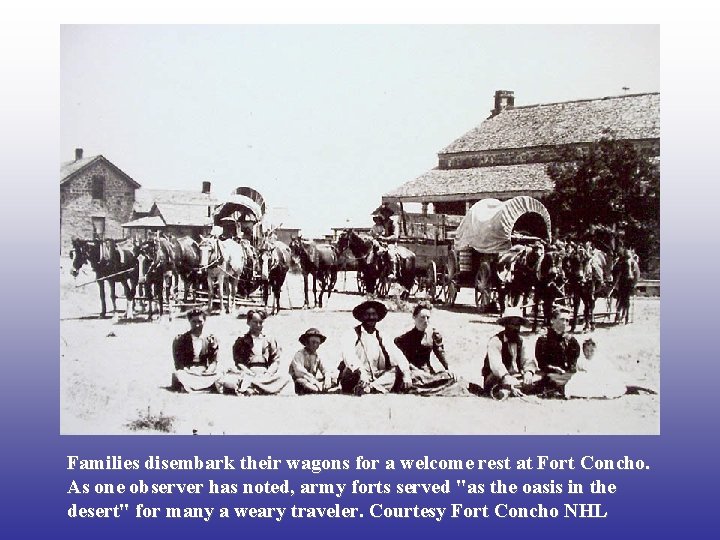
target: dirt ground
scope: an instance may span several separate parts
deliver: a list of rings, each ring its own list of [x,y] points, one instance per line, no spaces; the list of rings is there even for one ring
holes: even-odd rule
[[[170,348],[173,337],[189,328],[181,313],[148,322],[143,315],[131,321],[123,320],[125,299],[118,299],[119,319],[98,319],[100,307],[97,284],[75,287],[94,278],[89,272],[72,279],[68,260],[62,260],[60,282],[60,348],[61,434],[99,434],[160,433],[157,429],[132,430],[130,425],[145,418],[165,417],[172,433],[184,434],[659,434],[659,395],[628,395],[614,400],[545,400],[533,397],[498,402],[482,397],[423,397],[407,395],[370,395],[359,398],[341,395],[290,397],[259,396],[254,397],[208,394],[181,394],[168,391],[173,366]],[[340,349],[339,337],[356,325],[350,310],[363,298],[356,293],[354,273],[340,274],[336,293],[324,309],[302,310],[302,276],[290,274],[281,299],[283,307],[293,306],[266,321],[265,332],[278,338],[285,366],[301,346],[296,338],[309,327],[317,327],[330,337],[320,350],[334,364]],[[633,324],[616,326],[600,324],[592,336],[598,344],[598,354],[622,373],[626,383],[660,390],[660,298],[636,298]],[[456,308],[437,307],[430,323],[443,333],[450,369],[466,381],[478,383],[488,338],[501,328],[494,324],[495,316],[477,314],[471,290],[461,289]],[[206,323],[206,330],[219,338],[221,362],[230,363],[232,342],[247,330],[244,317],[249,306],[243,306],[233,315],[215,313]],[[388,300],[391,311],[379,327],[385,336],[396,336],[412,327],[411,306]],[[525,332],[531,351],[538,335]]]

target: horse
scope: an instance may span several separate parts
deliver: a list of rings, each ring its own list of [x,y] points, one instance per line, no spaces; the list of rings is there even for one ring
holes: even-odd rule
[[[565,261],[568,272],[568,286],[573,306],[573,317],[571,325],[571,332],[575,331],[580,304],[582,301],[583,309],[584,331],[595,329],[594,316],[595,304],[598,293],[604,285],[606,280],[607,257],[605,253],[598,249],[589,246],[575,245],[566,254]]]
[[[262,293],[264,305],[266,308],[269,296],[269,290],[272,290],[274,297],[271,314],[279,313],[280,309],[280,293],[290,266],[291,260],[291,249],[285,243],[275,240],[271,241],[267,236],[261,245],[259,251],[259,255],[263,288]]]
[[[323,294],[327,290],[328,301],[336,284],[339,265],[338,250],[333,246],[320,244],[297,237],[292,237],[290,244],[291,254],[299,260],[304,282],[304,301],[303,308],[309,308],[308,291],[308,274],[313,276],[313,294],[315,306],[323,307]],[[320,284],[320,295],[318,303],[317,290],[317,284],[318,280]]]
[[[364,235],[361,236],[351,229],[347,229],[341,233],[336,246],[337,252],[341,253],[348,249],[352,252],[358,263],[358,271],[361,273],[366,292],[371,295],[375,295],[376,284],[379,278],[383,277],[383,264],[381,258],[377,256],[376,241],[371,237]]]
[[[618,323],[624,319],[625,324],[629,324],[631,299],[635,292],[640,273],[639,266],[636,255],[630,250],[625,251],[621,249],[619,258],[614,264],[612,269],[613,283],[613,291],[616,297],[616,310],[615,323]]]
[[[106,317],[105,282],[109,284],[113,313],[117,311],[115,285],[119,282],[123,285],[126,301],[126,318],[133,318],[133,305],[138,278],[137,267],[137,246],[130,240],[82,240],[77,238],[72,240],[72,276],[76,277],[81,267],[89,263],[96,275],[96,279],[98,284],[101,304],[100,318]]]
[[[177,296],[179,285],[179,281],[183,280],[183,302],[187,303],[190,291],[192,291],[194,302],[196,298],[196,293],[199,287],[202,276],[202,266],[200,263],[200,251],[198,243],[191,236],[184,236],[171,239],[175,271],[174,278],[173,292]]]
[[[137,258],[138,264],[138,284],[144,286],[148,303],[148,320],[152,320],[153,310],[153,299],[157,300],[159,316],[164,315],[163,300],[169,305],[173,283],[173,278],[176,274],[175,257],[175,252],[171,241],[164,237],[148,240],[141,245],[139,254]]]
[[[542,256],[539,263],[537,279],[535,283],[535,291],[533,301],[533,322],[532,331],[536,333],[540,303],[543,307],[543,317],[545,326],[549,326],[553,309],[556,302],[565,296],[564,289],[566,281],[566,277],[563,267],[563,253],[554,249],[548,249]]]
[[[225,281],[228,281],[230,287],[227,305],[224,311],[229,315],[231,304],[234,308],[239,279],[247,282],[248,273],[252,275],[254,262],[252,254],[252,249],[249,245],[245,246],[231,239],[221,240],[212,236],[203,238],[199,244],[201,268],[207,268],[208,301],[207,312],[211,313],[214,296],[214,288],[217,283],[220,302],[220,307],[222,311]],[[243,286],[243,292],[248,292]]]
[[[537,288],[539,278],[540,264],[544,256],[544,248],[538,249],[523,245],[516,245],[500,255],[498,259],[498,280],[503,286],[502,296],[507,297],[508,304],[512,306],[522,305],[524,311],[529,298]]]
[[[411,290],[415,284],[416,276],[416,257],[414,252],[403,246],[389,244],[387,247],[383,246],[378,249],[378,255],[381,267],[381,275],[388,277],[389,281],[393,281],[402,286],[404,290],[401,295],[402,299],[408,297]]]

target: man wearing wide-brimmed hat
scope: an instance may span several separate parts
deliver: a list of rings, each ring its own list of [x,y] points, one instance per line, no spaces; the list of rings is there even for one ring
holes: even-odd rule
[[[384,217],[378,213],[372,215],[374,224],[370,231],[370,235],[376,238],[381,238],[385,237],[385,232]]]
[[[309,328],[297,339],[305,346],[295,354],[290,366],[290,373],[295,384],[295,390],[298,395],[321,393],[331,388],[331,374],[326,364],[318,352],[320,345],[328,339],[316,328]]]
[[[484,390],[496,396],[496,389],[505,390],[509,395],[521,396],[535,385],[541,378],[535,375],[538,370],[535,360],[529,357],[523,339],[520,335],[520,327],[528,323],[519,307],[508,307],[497,323],[504,326],[504,330],[493,336],[489,341],[482,371],[484,379]]]
[[[368,393],[387,393],[393,391],[405,391],[410,387],[412,379],[407,361],[394,348],[392,340],[385,342],[375,325],[386,317],[387,309],[383,303],[373,300],[368,300],[353,308],[353,316],[362,323],[355,327],[352,334],[345,341],[342,361],[339,367],[339,382],[343,392],[361,395]]]

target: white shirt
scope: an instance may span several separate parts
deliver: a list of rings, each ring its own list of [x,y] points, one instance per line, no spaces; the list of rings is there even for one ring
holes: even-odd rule
[[[259,357],[263,357],[263,350],[264,336],[251,336],[253,341],[252,351],[254,356]]]
[[[523,343],[521,350],[521,357],[517,363],[517,344],[511,342],[507,345],[514,359],[509,372],[502,360],[502,341],[496,334],[488,341],[487,352],[490,370],[494,376],[501,378],[509,374],[516,374],[518,363],[524,371],[537,371],[537,367],[534,362],[529,359],[527,355],[527,344]],[[506,342],[507,338],[503,336]]]
[[[582,358],[582,369],[572,376],[565,386],[564,391],[566,397],[594,398],[614,398],[622,396],[626,393],[626,385],[622,380],[619,373],[607,362],[602,360],[595,355],[591,360]],[[579,359],[578,366],[581,364]]]
[[[353,370],[360,369],[363,380],[373,381],[380,374],[394,366],[398,366],[403,373],[409,373],[409,365],[402,354],[394,349],[394,342],[383,338],[383,345],[388,353],[390,363],[386,361],[375,332],[369,334],[361,324],[359,340],[357,333],[353,330],[352,335],[345,338],[344,342],[343,359],[347,367]]]
[[[200,355],[202,351],[203,341],[202,336],[196,337],[195,335],[191,334],[193,353],[193,363],[200,363]]]
[[[304,347],[295,354],[290,366],[290,373],[294,380],[309,375],[318,380],[324,379],[327,371],[325,364],[318,354],[311,354]]]

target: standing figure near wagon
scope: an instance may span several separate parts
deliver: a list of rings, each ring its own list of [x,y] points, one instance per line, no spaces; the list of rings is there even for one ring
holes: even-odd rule
[[[371,236],[375,239],[375,245],[374,247],[376,255],[381,254],[384,249],[387,253],[389,267],[388,272],[388,278],[393,280],[399,275],[400,269],[400,259],[397,248],[394,242],[397,238],[395,225],[392,219],[392,210],[383,204],[373,215],[374,224],[370,231]]]

